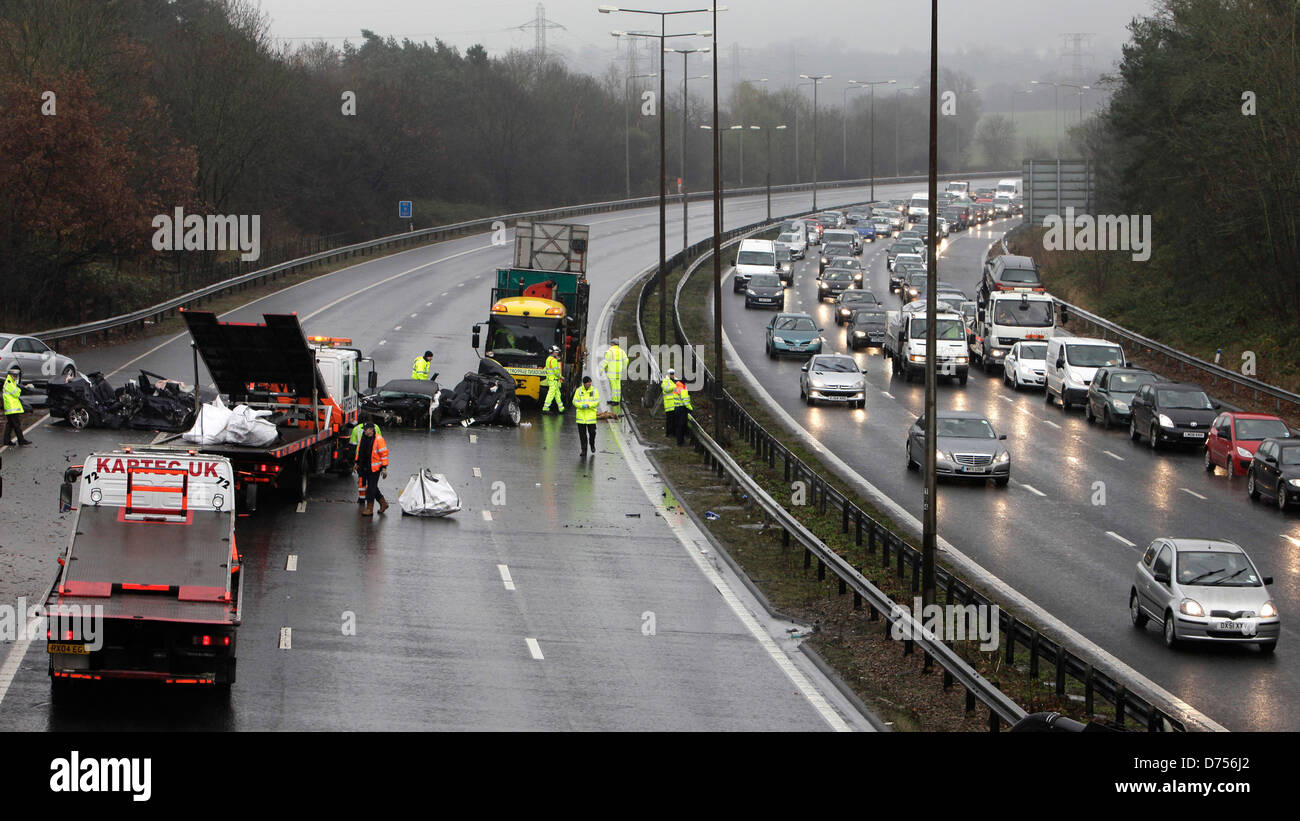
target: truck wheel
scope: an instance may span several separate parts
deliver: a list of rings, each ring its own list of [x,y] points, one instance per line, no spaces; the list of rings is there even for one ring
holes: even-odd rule
[[[90,422],[90,412],[87,406],[82,403],[77,403],[68,410],[66,418],[70,426],[76,430],[82,430],[89,426]]]
[[[968,380],[968,372],[964,372],[959,375],[958,380],[960,385],[965,386]]]
[[[297,492],[297,497],[296,501],[300,503],[307,501],[308,489],[308,472],[306,464],[307,460],[304,457],[303,464],[299,471],[299,482]]]

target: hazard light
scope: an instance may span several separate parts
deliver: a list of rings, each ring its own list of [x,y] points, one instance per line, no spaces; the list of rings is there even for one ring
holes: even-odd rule
[[[500,303],[497,303],[492,306],[491,311],[493,313],[508,313],[508,308],[504,305]]]
[[[559,316],[563,314],[564,310],[562,307],[555,306],[557,307],[550,307],[545,311],[545,315],[550,316]]]

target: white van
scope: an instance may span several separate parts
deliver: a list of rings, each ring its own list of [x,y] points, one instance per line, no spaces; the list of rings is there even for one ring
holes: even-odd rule
[[[921,217],[928,216],[929,212],[928,203],[929,203],[928,192],[921,192],[913,195],[908,206],[908,218],[909,222],[915,222]]]
[[[1092,380],[1099,367],[1121,367],[1126,365],[1126,359],[1121,347],[1117,343],[1097,338],[1055,336],[1049,340],[1046,359],[1046,400],[1049,404],[1059,397],[1063,409],[1068,410],[1072,404],[1082,404],[1085,400]]]
[[[824,244],[837,243],[849,244],[856,256],[862,254],[862,239],[856,230],[848,229],[829,229],[824,232],[823,239]]]
[[[948,182],[945,188],[945,193],[952,193],[960,197],[963,197],[969,194],[969,181],[962,181],[954,180]]]
[[[732,259],[735,272],[733,279],[733,292],[738,293],[743,292],[751,276],[757,273],[782,275],[774,240],[746,239],[741,241],[736,256]]]
[[[1020,180],[1011,178],[999,180],[995,192],[995,196],[1002,195],[1013,197],[1019,196],[1020,192]]]

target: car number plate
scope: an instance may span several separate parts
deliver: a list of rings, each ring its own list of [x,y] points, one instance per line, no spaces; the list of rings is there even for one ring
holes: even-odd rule
[[[89,651],[84,644],[50,642],[47,646],[47,652],[50,654],[67,654],[88,655]]]
[[[1183,434],[1184,438],[1200,439],[1205,437],[1206,434],[1203,432],[1184,432]]]
[[[1257,630],[1257,624],[1252,620],[1245,620],[1241,621],[1220,621],[1215,623],[1215,630],[1230,632],[1238,632],[1244,635],[1253,635]]]
[[[985,473],[988,471],[988,467],[984,466],[961,466],[961,471],[965,473]]]

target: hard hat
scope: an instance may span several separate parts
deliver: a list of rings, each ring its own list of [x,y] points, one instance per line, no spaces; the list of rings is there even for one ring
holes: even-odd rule
[[[554,353],[559,353],[560,349],[558,345],[552,345],[550,351]]]
[[[675,373],[675,369],[671,368],[670,368],[665,372],[669,375],[674,375]]]

